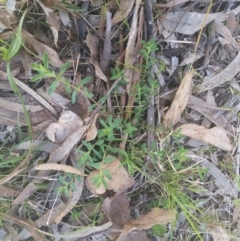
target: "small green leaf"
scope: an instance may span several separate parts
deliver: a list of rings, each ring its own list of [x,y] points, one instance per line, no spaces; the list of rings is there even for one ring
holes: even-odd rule
[[[45,53],[43,55],[43,62],[45,69],[48,69],[49,67],[48,55]]]
[[[77,101],[76,100],[77,90],[73,90],[71,98],[72,105],[73,104]]]
[[[38,74],[34,76],[30,79],[30,82],[35,82],[45,77],[45,73],[42,73]]]
[[[67,69],[69,68],[70,64],[71,63],[67,62],[63,64],[59,72],[59,76],[62,76]]]
[[[53,81],[51,85],[49,87],[48,91],[49,95],[53,93],[57,87],[59,81],[58,80],[54,80],[56,81]]]
[[[110,180],[112,180],[112,177],[109,170],[103,170],[103,172],[104,176],[108,178]]]

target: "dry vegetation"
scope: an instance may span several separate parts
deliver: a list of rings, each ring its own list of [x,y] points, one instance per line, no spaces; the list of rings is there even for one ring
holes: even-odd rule
[[[238,42],[240,7],[239,1],[211,0],[196,1],[178,0],[174,1],[142,0],[37,0],[29,1],[1,0],[0,5],[0,200],[0,240],[71,241],[75,240],[160,241],[185,241],[189,240],[220,241],[240,240],[239,221],[240,212],[239,185],[240,152],[239,145],[239,132],[240,88],[239,82],[240,60],[240,46]]]

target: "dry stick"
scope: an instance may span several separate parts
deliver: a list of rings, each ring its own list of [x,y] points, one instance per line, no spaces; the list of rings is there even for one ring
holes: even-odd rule
[[[148,103],[147,118],[147,123],[148,127],[147,132],[147,146],[149,150],[152,150],[153,149],[154,137],[154,132],[152,128],[154,126],[155,114],[154,100],[154,96],[153,94],[150,98],[149,105]],[[146,0],[144,4],[145,15],[147,28],[148,30],[148,42],[153,36],[153,19],[152,4],[151,0]],[[148,84],[150,87],[151,83],[149,81],[152,81],[154,71],[153,66],[150,73],[147,77],[148,79]],[[155,53],[153,51],[150,58],[154,58],[155,57]]]

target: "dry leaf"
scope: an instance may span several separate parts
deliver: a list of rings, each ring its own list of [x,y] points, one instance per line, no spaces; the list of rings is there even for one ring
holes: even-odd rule
[[[22,191],[13,202],[12,204],[14,205],[22,203],[27,199],[37,190],[36,186],[32,183],[29,183]]]
[[[215,226],[214,228],[210,230],[210,234],[212,235],[213,241],[228,241],[232,240],[230,238],[230,236],[225,229],[220,226]]]
[[[40,42],[32,35],[29,33],[25,31],[22,31],[23,38],[28,48],[32,49],[37,52],[39,56],[43,56],[44,52],[45,53],[47,54],[52,65],[53,65],[60,68],[63,64],[64,63],[60,60],[58,55],[56,51],[55,50]]]
[[[84,176],[86,175],[77,169],[71,166],[66,165],[62,164],[50,163],[44,163],[46,164],[41,164],[34,166],[32,170],[49,170],[62,171],[70,173],[79,175]]]
[[[134,178],[129,176],[127,172],[120,162],[116,157],[113,162],[107,164],[103,164],[101,168],[104,170],[108,170],[112,178],[110,181],[107,177],[105,180],[108,186],[107,190],[113,190],[117,193],[119,194],[125,191],[134,185]],[[104,193],[105,193],[106,189],[102,184],[98,187],[96,187],[93,183],[92,178],[98,176],[100,173],[100,171],[96,170],[90,173],[86,180],[86,184],[88,189],[95,195],[98,196]],[[112,158],[109,156],[107,156],[107,158]]]
[[[112,197],[109,197],[104,200],[102,205],[102,209],[104,212],[109,218],[115,227],[121,228],[125,225],[124,224],[130,220],[130,216],[129,203],[127,196],[120,194],[121,195],[116,195]]]
[[[72,112],[68,110],[62,112],[60,118],[59,118],[57,123],[53,123],[49,125],[49,126],[46,130],[46,134],[50,140],[58,144],[59,144],[63,143],[66,139],[78,129],[82,127],[83,126],[83,122],[79,116]]]
[[[117,241],[150,241],[150,240],[147,236],[145,231],[139,230],[135,230],[133,231],[132,231],[125,235],[120,238],[117,239]]]
[[[19,87],[25,91],[29,94],[40,103],[45,107],[52,113],[55,115],[57,115],[57,114],[54,108],[44,99],[33,90],[21,81],[16,78],[13,77],[15,82],[17,85]],[[5,73],[2,71],[0,71],[0,76],[7,77],[6,73]]]
[[[148,214],[144,215],[142,215],[135,220],[130,221],[123,226],[122,232],[120,236],[117,241],[119,241],[121,237],[127,234],[133,230],[140,229],[140,230],[144,229],[148,229],[157,224],[163,225],[168,223],[174,221],[176,217],[175,212],[173,209],[169,210],[164,210],[157,208],[153,208]]]
[[[119,9],[118,10],[115,14],[113,18],[112,19],[112,24],[115,24],[125,19],[130,13],[134,5],[135,1],[136,0],[120,0],[118,4]],[[136,4],[137,6],[137,3]]]
[[[129,37],[126,49],[125,58],[125,64],[126,68],[125,73],[125,80],[127,83],[126,89],[129,96],[131,92],[131,87],[133,79],[133,73],[134,73],[133,69],[133,65],[136,57],[135,54],[136,41],[137,33],[138,27],[137,29],[138,17],[138,11],[140,7],[140,5],[142,1],[140,0],[136,0],[136,4],[133,17],[132,22],[131,28],[129,33]]]
[[[90,0],[91,3],[93,7],[98,7],[102,5],[103,4],[103,0]]]
[[[170,109],[169,109],[164,117],[163,121],[163,125],[165,128],[169,128],[177,123],[181,117],[182,112],[184,111],[188,103],[188,101],[191,95],[192,89],[192,79],[194,72],[194,70],[190,70],[192,71],[187,72],[180,85],[177,91],[174,99],[171,105]]]
[[[216,107],[207,103],[201,99],[197,97],[192,95],[190,98],[188,103],[188,107],[189,107],[200,113],[204,116],[208,118],[212,122],[216,125],[220,126],[224,128],[227,128],[229,123],[228,124],[228,120],[221,114],[218,115],[216,119],[215,117],[216,113],[220,110],[221,110],[221,107]]]
[[[98,132],[97,131],[96,122],[99,115],[100,114],[96,114],[93,119],[88,129],[86,134],[85,141],[89,142],[90,141],[94,139],[95,139],[95,136],[96,138]]]
[[[60,29],[60,17],[56,14],[54,12],[50,12],[46,19],[46,20],[50,27],[52,31],[54,38],[54,42],[55,46],[59,47],[57,45],[58,37],[58,32]]]
[[[232,80],[235,75],[240,71],[239,67],[240,65],[240,50],[237,55],[231,63],[222,71],[218,74],[212,77],[206,77],[203,82],[203,83],[195,87],[193,92],[200,93],[218,86],[228,81]]]
[[[0,197],[3,198],[14,197],[18,196],[20,192],[19,190],[15,190],[11,188],[6,187],[2,185],[0,185]]]
[[[189,152],[187,155],[189,157],[194,161],[201,164],[204,168],[208,168],[209,171],[208,172],[213,176],[218,187],[219,187],[227,194],[236,198],[238,194],[238,189],[235,184],[231,181],[231,179],[227,177],[227,175],[223,173],[212,163],[206,159]]]
[[[38,232],[37,229],[36,225],[34,223],[27,220],[25,220],[21,218],[8,215],[4,214],[1,214],[3,220],[10,222],[12,222],[22,227],[23,228],[27,229],[30,234],[31,232],[31,235],[34,239],[36,241],[46,241],[46,240],[43,236],[43,235]]]
[[[203,14],[195,12],[177,11],[173,11],[175,12],[168,12],[164,17],[161,23],[164,27],[164,28],[170,32],[175,32],[180,33],[186,35],[191,35],[198,31],[203,27],[215,19],[219,16],[223,14],[221,13],[211,13],[206,16],[205,12],[204,14]]]
[[[102,71],[99,66],[99,64],[97,60],[98,52],[98,48],[99,42],[98,38],[94,35],[92,35],[89,31],[86,37],[86,41],[87,45],[90,50],[91,54],[91,58],[90,58],[89,62],[94,65],[96,73],[96,74],[99,78],[105,81],[107,81],[107,78]]]
[[[185,124],[176,129],[178,130],[176,131],[180,130],[180,133],[193,139],[202,141],[206,143],[210,144],[219,148],[226,151],[230,151],[234,148],[230,140],[227,135],[227,132],[222,127],[218,126],[214,127],[210,129],[205,128],[205,127],[190,123],[191,124]]]
[[[55,222],[58,223],[73,209],[79,200],[81,196],[84,184],[84,181],[82,180],[80,181],[76,178],[75,177],[74,185],[76,188],[76,190],[72,192],[69,198],[68,198],[66,206],[58,214],[56,218]],[[83,171],[84,170],[80,171],[83,172]]]

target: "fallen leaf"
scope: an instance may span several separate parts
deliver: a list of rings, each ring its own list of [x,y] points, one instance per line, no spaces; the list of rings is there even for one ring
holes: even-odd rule
[[[54,42],[55,46],[59,47],[57,45],[58,37],[58,32],[60,29],[60,17],[56,14],[53,12],[51,12],[46,18],[47,23],[48,23],[50,28],[52,31],[54,38]]]
[[[95,139],[96,135],[97,137],[98,130],[97,132],[96,122],[99,115],[100,114],[96,114],[93,119],[86,133],[85,141],[88,142],[94,139]]]
[[[102,5],[103,4],[103,0],[90,0],[91,3],[93,7],[98,7]]]
[[[224,83],[233,79],[236,74],[240,71],[239,67],[240,65],[240,50],[237,55],[234,59],[224,70],[212,77],[208,77],[204,78],[203,83],[199,85],[194,88],[193,92],[198,93],[198,94],[207,90],[213,89],[214,88]]]
[[[76,188],[76,190],[72,192],[70,196],[67,201],[67,203],[63,209],[58,214],[56,218],[55,222],[58,223],[73,209],[79,200],[82,194],[83,187],[84,185],[84,181],[82,180],[79,181],[77,178],[75,178],[74,185]],[[83,170],[80,171],[83,172]]]
[[[63,64],[63,63],[60,59],[56,51],[55,50],[40,42],[32,35],[29,33],[23,30],[22,32],[23,38],[28,48],[33,49],[34,52],[37,52],[40,57],[42,57],[45,52],[47,54],[52,65],[60,68]]]
[[[54,142],[58,144],[62,144],[66,139],[78,129],[82,127],[84,123],[83,122],[80,117],[71,111],[67,110],[62,112],[60,117],[58,120],[58,122],[52,123],[49,126],[46,130],[46,134],[49,139]]]
[[[112,19],[112,24],[117,24],[119,22],[124,20],[130,13],[131,12],[135,2],[135,0],[120,0],[118,4],[117,4],[119,8],[117,12],[115,14]]]
[[[105,179],[107,186],[107,190],[113,190],[117,193],[119,194],[125,191],[134,185],[134,178],[129,176],[127,172],[120,162],[117,158],[114,158],[114,161],[110,163],[102,165],[101,169],[109,171],[110,174],[112,178],[110,181],[107,177]],[[95,186],[92,179],[100,174],[100,170],[95,170],[90,173],[86,180],[86,184],[88,189],[96,196],[98,196],[105,193],[106,192],[106,188],[102,185],[98,187]],[[107,156],[107,158],[111,158],[111,156]]]
[[[215,226],[214,228],[210,230],[210,234],[212,235],[213,241],[228,241],[232,240],[230,238],[230,236],[224,228],[220,226]]]
[[[14,77],[13,77],[15,82],[17,85],[19,87],[25,91],[29,94],[40,103],[45,107],[52,113],[55,115],[57,115],[57,114],[54,108],[44,99],[33,90],[21,81]],[[5,73],[2,71],[0,71],[0,76],[7,77],[6,73]]]
[[[126,195],[120,194],[121,195],[117,195],[110,197],[106,198],[103,202],[102,207],[102,209],[106,215],[107,215],[114,226],[119,228],[123,228],[124,224],[128,222],[130,219],[130,214],[129,203],[128,199]]]
[[[219,187],[224,191],[224,195],[227,194],[236,198],[238,194],[238,189],[235,184],[231,181],[231,179],[227,177],[227,175],[223,173],[212,163],[206,159],[196,155],[193,153],[190,152],[186,155],[194,161],[201,164],[204,168],[208,168],[208,172],[213,176],[218,187]]]
[[[125,73],[125,80],[127,83],[126,89],[128,94],[129,96],[131,92],[131,87],[133,79],[133,75],[134,71],[133,66],[136,57],[135,54],[136,41],[137,33],[138,27],[137,29],[138,19],[138,11],[140,7],[142,1],[140,0],[136,0],[136,4],[133,17],[132,22],[131,28],[129,32],[129,36],[127,45],[126,49],[125,58],[125,64],[126,68]]]
[[[36,226],[34,223],[29,221],[22,218],[17,217],[4,214],[1,214],[3,220],[14,223],[27,230],[28,230],[29,233],[31,233],[31,235],[35,241],[46,241],[46,240],[41,233],[37,231],[37,227]]]
[[[16,9],[16,0],[7,0],[5,5],[5,9],[11,16],[13,14]]]
[[[147,236],[146,232],[141,230],[135,230],[133,231],[132,231],[125,235],[120,238],[117,239],[117,241],[150,241],[150,240]]]
[[[58,9],[59,16],[61,20],[61,21],[65,27],[68,26],[71,20],[70,19],[68,11],[60,9]]]
[[[225,41],[226,39],[229,45],[230,44],[237,50],[239,50],[240,45],[239,44],[233,37],[230,31],[223,23],[219,21],[215,21],[214,23],[214,27],[215,31],[223,37],[224,37]]]
[[[157,224],[163,225],[168,223],[174,221],[176,217],[175,212],[173,209],[169,210],[165,210],[157,208],[153,208],[148,214],[142,215],[136,219],[130,221],[125,224],[122,230],[122,232],[117,240],[118,241],[120,240],[120,238],[132,231],[138,229],[142,230],[143,229],[148,229]]]
[[[171,106],[164,117],[163,121],[163,125],[165,128],[169,128],[173,126],[178,122],[181,117],[182,112],[184,111],[188,103],[189,99],[191,95],[192,89],[192,79],[194,72],[194,70],[190,70],[192,71],[187,72],[182,81],[177,91],[174,99],[171,105]]]
[[[178,130],[176,131],[180,131],[180,133],[193,139],[202,141],[217,147],[220,149],[227,151],[231,151],[233,148],[233,146],[230,140],[227,135],[227,133],[223,127],[217,126],[210,129],[208,129],[202,126],[200,126],[196,124],[191,123],[189,124],[185,124],[176,129]]]
[[[97,76],[101,79],[105,81],[107,81],[107,78],[102,71],[99,66],[99,64],[97,60],[98,53],[98,49],[99,41],[97,37],[89,32],[88,33],[86,37],[86,42],[89,49],[91,53],[91,57],[89,61],[90,63],[94,65],[96,73]]]
[[[29,183],[21,192],[13,202],[12,204],[15,205],[22,203],[27,199],[37,190],[36,186],[32,183]]]
[[[18,190],[13,189],[8,187],[6,187],[2,185],[0,185],[0,197],[3,198],[15,197],[19,195],[20,191]]]
[[[221,109],[221,108],[210,105],[201,99],[197,97],[192,95],[190,98],[187,106],[192,109],[193,109],[209,119],[212,122],[216,125],[223,127],[224,129],[228,127],[228,120],[221,114],[216,117],[218,118],[215,118],[216,113]]]
[[[177,11],[173,11],[175,12],[168,12],[164,17],[161,22],[164,28],[170,32],[175,32],[180,33],[186,35],[192,35],[196,32],[198,31],[209,23],[214,20],[219,16],[223,14],[221,13],[211,13],[206,16],[205,12],[204,14],[203,14],[195,12]]]
[[[34,166],[32,170],[49,170],[62,171],[70,173],[79,175],[84,176],[86,175],[79,170],[71,166],[66,165],[62,164],[52,163],[43,163],[45,164],[41,164]]]

